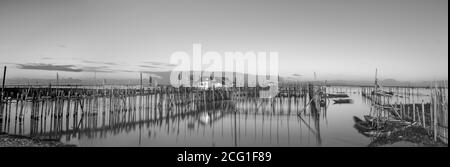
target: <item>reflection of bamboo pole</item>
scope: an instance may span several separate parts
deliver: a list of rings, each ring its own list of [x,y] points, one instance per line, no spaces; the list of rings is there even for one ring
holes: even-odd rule
[[[434,111],[434,125],[432,126],[434,126],[433,130],[434,128],[434,140],[437,141],[437,86],[435,82],[435,84],[434,97],[433,104],[434,108],[433,113]]]
[[[413,112],[413,121],[416,122],[416,115],[415,111],[416,111],[415,96],[416,95],[412,94],[412,100],[413,106],[412,110]],[[413,89],[411,92],[413,93]]]
[[[300,118],[300,119],[306,126],[314,135],[317,135],[317,132],[303,119],[299,114],[298,118]]]
[[[423,126],[425,129],[426,125],[425,112],[424,100],[422,100],[422,116]]]

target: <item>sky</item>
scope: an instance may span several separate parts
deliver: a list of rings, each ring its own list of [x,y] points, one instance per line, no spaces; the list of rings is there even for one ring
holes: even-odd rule
[[[413,81],[420,80],[448,79],[448,0],[243,0],[76,0],[0,0],[0,65],[8,67],[8,78],[54,78],[57,72],[60,77],[89,78],[137,78],[140,72],[169,71],[175,67],[170,63],[170,56],[177,51],[192,53],[194,43],[202,44],[202,51],[214,51],[221,53],[228,51],[275,51],[279,53],[279,75],[311,79],[316,71],[319,79],[365,80],[373,78],[377,67],[381,78],[390,78]]]

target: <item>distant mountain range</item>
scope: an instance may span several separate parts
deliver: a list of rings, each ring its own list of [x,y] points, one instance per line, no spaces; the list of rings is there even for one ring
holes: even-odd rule
[[[140,85],[140,78],[132,79],[84,79],[64,78],[60,78],[58,82],[61,85],[85,85],[108,84],[133,85]],[[323,84],[341,86],[374,86],[374,81],[360,80],[319,80],[315,81],[309,80],[296,80],[291,77],[286,77],[280,76],[280,82],[319,82]],[[57,84],[56,78],[54,79],[42,79],[20,78],[12,78],[7,80],[6,81],[6,85],[47,85],[51,84],[53,85]],[[149,72],[143,73],[143,84],[148,84],[151,76],[153,81],[161,85],[166,85],[170,84],[170,79],[171,71],[166,71],[162,72]],[[431,85],[432,81],[400,81],[393,79],[385,79],[378,82],[383,86],[406,86],[423,87],[427,87]],[[251,77],[255,77],[255,75],[245,74],[245,78]],[[220,72],[215,72],[215,78],[217,78]],[[227,80],[231,80],[230,78],[226,78]]]

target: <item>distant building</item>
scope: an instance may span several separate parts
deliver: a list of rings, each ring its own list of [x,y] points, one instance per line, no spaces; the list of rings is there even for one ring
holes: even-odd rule
[[[196,87],[206,89],[212,88],[215,87],[215,88],[224,87],[224,85],[222,85],[222,83],[221,79],[213,78],[213,80],[212,80],[208,77],[202,77],[201,79],[193,84],[195,88]]]

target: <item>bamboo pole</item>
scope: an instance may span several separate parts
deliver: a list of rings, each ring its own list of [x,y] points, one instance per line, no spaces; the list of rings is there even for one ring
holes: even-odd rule
[[[415,96],[416,95],[412,94],[412,99],[413,109],[412,107],[413,115],[413,121],[416,122],[416,112],[414,111],[416,111]],[[411,92],[413,93],[413,88]]]
[[[433,104],[434,108],[433,106],[434,110],[433,109],[434,114],[434,123],[433,128],[434,126],[433,130],[434,128],[434,141],[437,141],[437,86],[435,82],[435,84],[434,97]]]
[[[421,103],[422,107],[422,116],[423,126],[425,129],[426,125],[425,112],[424,100],[422,100],[422,105]]]
[[[4,102],[3,101],[4,93],[5,84],[6,76],[6,72],[7,68],[8,67],[4,66],[4,71],[3,76],[2,87],[1,96],[0,103]]]

